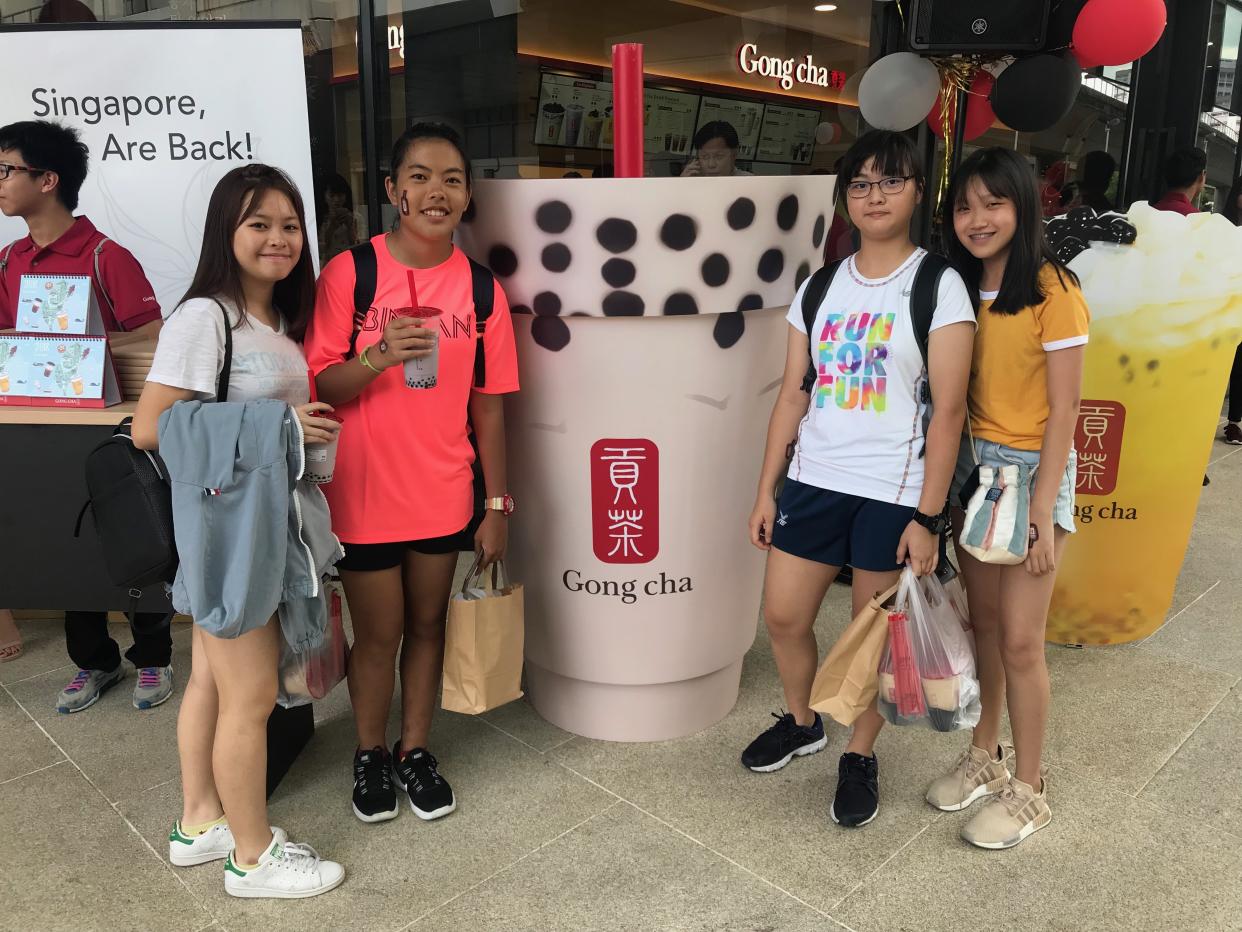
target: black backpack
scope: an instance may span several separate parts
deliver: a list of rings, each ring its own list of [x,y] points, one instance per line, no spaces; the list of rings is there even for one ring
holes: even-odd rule
[[[355,282],[353,296],[354,310],[353,325],[346,360],[356,356],[356,343],[374,299],[378,283],[377,257],[373,243],[368,240],[350,249],[355,269]],[[490,270],[468,256],[472,282],[472,297],[475,313],[476,347],[474,370],[474,387],[483,387],[486,383],[486,370],[484,336],[486,324],[494,309],[494,278]],[[475,455],[473,464],[474,486],[474,514],[470,524],[455,541],[456,548],[465,553],[474,549],[473,537],[484,516],[485,484],[475,436],[472,427],[469,431],[469,439]]]
[[[131,623],[144,587],[172,582],[179,562],[174,538],[170,483],[166,467],[156,451],[140,450],[134,446],[130,433],[132,418],[126,417],[109,438],[94,448],[86,457],[85,477],[89,497],[79,514],[74,534],[78,538],[86,511],[90,510],[102,548],[105,567],[112,583],[129,591]],[[216,401],[226,401],[233,351],[232,329],[227,314],[221,306],[225,319],[224,361],[217,384]]]
[[[928,345],[931,326],[937,305],[939,285],[942,275],[951,265],[944,257],[928,252],[923,258],[915,275],[910,295],[910,310],[914,334],[922,356],[925,372],[928,365]],[[818,379],[813,331],[816,316],[836,273],[845,260],[839,259],[825,265],[813,274],[803,295],[801,307],[805,329],[809,339],[810,363],[801,389],[809,394],[813,392]],[[924,428],[925,436],[932,398],[929,378],[922,383],[921,402],[925,405]],[[918,456],[922,457],[925,451],[921,450]]]

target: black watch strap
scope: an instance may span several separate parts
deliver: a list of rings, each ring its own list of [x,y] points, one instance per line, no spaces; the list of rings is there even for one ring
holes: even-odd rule
[[[936,515],[928,515],[923,513],[916,508],[912,519],[933,534],[941,534],[947,529],[948,523],[947,514],[943,511]]]

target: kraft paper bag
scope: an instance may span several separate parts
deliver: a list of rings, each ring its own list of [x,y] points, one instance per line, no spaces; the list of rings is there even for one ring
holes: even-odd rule
[[[523,587],[506,580],[502,563],[492,565],[491,588],[483,588],[477,557],[459,593],[450,600],[447,623],[442,686],[442,709],[467,714],[480,714],[520,698],[524,648],[524,616]]]
[[[847,627],[831,650],[818,671],[813,684],[810,705],[812,709],[829,716],[841,724],[851,726],[862,712],[873,705],[878,691],[878,666],[888,638],[888,611],[883,605],[897,593],[897,585],[875,596]]]

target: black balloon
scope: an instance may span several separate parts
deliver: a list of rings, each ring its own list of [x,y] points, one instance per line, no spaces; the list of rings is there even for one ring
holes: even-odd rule
[[[1065,51],[1057,53],[1041,53],[1017,60],[1000,74],[990,97],[996,117],[1011,129],[1021,132],[1037,132],[1050,128],[1070,113],[1081,85],[1081,69],[1071,53]]]

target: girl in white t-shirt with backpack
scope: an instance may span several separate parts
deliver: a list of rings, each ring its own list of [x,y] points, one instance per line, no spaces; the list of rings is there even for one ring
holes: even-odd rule
[[[794,757],[814,753],[827,746],[823,722],[808,704],[819,657],[813,626],[826,591],[845,565],[853,568],[853,610],[856,615],[876,593],[892,588],[906,564],[922,575],[934,571],[946,522],[946,503],[963,426],[975,320],[972,302],[959,275],[945,267],[934,285],[934,311],[926,327],[926,356],[915,331],[912,292],[927,254],[910,240],[910,222],[926,191],[922,160],[910,140],[898,133],[874,130],[860,138],[843,157],[836,191],[861,239],[860,250],[837,267],[814,315],[812,333],[808,336],[802,304],[815,279],[805,281],[792,302],[784,378],[770,422],[757,499],[749,524],[751,543],[768,552],[764,613],[789,711],[744,750],[741,763],[757,773],[779,770]],[[830,813],[837,825],[863,826],[878,814],[878,764],[872,748],[884,721],[874,707],[860,716],[839,764],[839,780]],[[802,389],[812,359],[815,371],[809,394]],[[924,427],[928,395],[935,397],[930,422]],[[774,495],[782,477],[787,479],[778,501]]]

